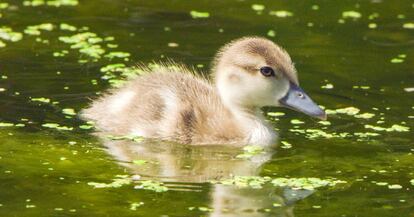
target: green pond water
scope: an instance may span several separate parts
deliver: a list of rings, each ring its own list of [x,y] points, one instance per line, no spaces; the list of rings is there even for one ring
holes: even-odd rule
[[[387,1],[383,0],[309,1],[194,1],[82,0],[8,1],[0,0],[0,216],[54,216],[261,216],[414,216],[414,42],[414,2],[410,0]],[[129,138],[110,138],[93,134],[90,126],[75,115],[102,91],[120,84],[124,78],[134,73],[133,68],[138,62],[149,64],[153,61],[172,59],[195,67],[202,73],[208,73],[210,62],[217,49],[228,41],[246,35],[265,36],[286,48],[296,64],[302,87],[329,112],[328,122],[322,122],[283,108],[264,108],[264,112],[279,134],[279,147],[267,151],[250,146],[244,150],[225,146],[196,147],[157,141],[139,141]]]

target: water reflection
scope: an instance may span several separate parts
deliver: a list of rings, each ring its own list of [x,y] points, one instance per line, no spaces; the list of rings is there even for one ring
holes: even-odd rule
[[[270,150],[263,154],[255,156],[250,159],[240,159],[235,157],[243,151],[239,148],[224,146],[193,146],[148,140],[140,143],[131,141],[121,140],[113,140],[107,139],[104,135],[100,135],[104,145],[107,147],[107,151],[122,165],[130,170],[132,174],[141,176],[142,179],[148,179],[161,181],[166,183],[170,190],[183,191],[203,191],[201,184],[214,180],[220,180],[234,176],[254,176],[259,175],[260,169],[263,164],[270,160],[274,153]],[[298,201],[310,195],[313,191],[303,190],[295,190],[267,185],[260,189],[255,189],[248,187],[244,188],[218,184],[211,184],[210,193],[210,204],[207,206],[213,210],[208,215],[212,217],[267,216],[294,216],[293,212],[294,204]],[[145,160],[147,163],[140,165],[132,163],[135,160]]]

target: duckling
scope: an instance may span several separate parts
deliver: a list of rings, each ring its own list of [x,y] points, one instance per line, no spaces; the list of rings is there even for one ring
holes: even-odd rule
[[[299,87],[296,69],[288,53],[282,48],[268,39],[257,37],[244,37],[230,42],[219,50],[213,61],[212,74],[213,79],[206,78],[193,70],[180,64],[166,63],[154,70],[143,67],[144,74],[127,82],[123,87],[111,90],[101,97],[92,102],[91,106],[82,112],[82,118],[95,122],[97,130],[118,135],[132,135],[196,145],[207,144],[257,145],[268,146],[275,143],[276,135],[271,125],[267,123],[260,109],[265,106],[284,106],[321,119],[326,119],[326,113]]]

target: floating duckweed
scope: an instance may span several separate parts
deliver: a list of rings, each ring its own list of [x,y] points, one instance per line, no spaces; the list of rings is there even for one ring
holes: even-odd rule
[[[375,23],[369,23],[368,26],[368,28],[373,29],[377,28],[377,24]]]
[[[110,48],[118,48],[118,45],[116,44],[107,44],[107,47]]]
[[[292,144],[288,143],[290,142],[285,141],[281,141],[282,146],[280,147],[284,149],[288,149],[292,148]]]
[[[6,41],[16,42],[21,40],[23,38],[23,34],[19,32],[15,32],[11,29],[13,28],[5,27],[0,27],[0,39],[2,39]]]
[[[381,186],[386,186],[389,184],[386,182],[375,182],[376,185]]]
[[[348,183],[346,181],[338,180],[333,178],[329,179],[311,178],[275,178],[273,179],[267,176],[263,177],[259,176],[234,176],[233,178],[221,180],[222,181],[213,181],[214,184],[233,185],[239,187],[243,187],[262,188],[264,184],[270,183],[278,187],[287,187],[298,190],[300,189],[313,190],[317,188],[328,186],[332,187],[338,184]]]
[[[15,126],[13,123],[1,122],[0,123],[0,127],[11,127]]]
[[[404,61],[404,59],[396,58],[394,58],[389,61],[392,63],[403,63]]]
[[[282,10],[278,10],[280,11],[271,11],[270,10],[269,15],[275,16],[280,18],[284,18],[293,16],[293,13],[288,11]]]
[[[273,203],[273,205],[272,203],[273,207],[282,207],[282,204],[278,203]]]
[[[366,138],[371,137],[378,136],[381,134],[369,132],[355,132],[354,135],[359,137],[362,138]]]
[[[54,29],[54,25],[50,23],[43,23],[43,24],[28,26],[24,31],[25,34],[32,35],[40,35],[41,33],[40,29],[41,30],[48,31],[52,31]]]
[[[297,190],[302,189],[309,190],[313,190],[317,188],[328,186],[334,186],[338,184],[348,183],[344,181],[333,179],[308,178],[275,178],[277,179],[273,179],[271,183],[275,186],[282,187],[289,187]]]
[[[61,30],[72,31],[76,31],[77,29],[76,27],[66,23],[61,23],[59,26],[59,27]]]
[[[408,88],[404,88],[404,91],[409,92],[414,92],[414,87],[410,87]]]
[[[276,36],[276,32],[273,30],[269,30],[267,33],[268,36],[271,37],[275,37]]]
[[[398,184],[391,184],[393,185],[388,185],[388,188],[391,189],[402,189],[402,186]]]
[[[119,70],[124,68],[126,67],[125,64],[121,63],[116,63],[118,64],[111,64],[101,68],[100,71],[105,73],[108,72],[112,72],[121,71],[123,70]]]
[[[234,177],[229,179],[225,179],[217,182],[213,181],[212,183],[216,183],[226,185],[233,185],[239,187],[247,187],[258,188],[262,188],[263,185],[271,181],[272,180],[270,177],[250,176],[236,176]]]
[[[33,7],[45,5],[50,6],[56,7],[65,6],[75,6],[79,4],[78,0],[51,0],[47,1],[43,0],[25,0],[27,1],[23,1],[23,5],[26,6],[31,6]]]
[[[344,114],[348,115],[353,116],[359,113],[360,110],[358,108],[352,107],[345,107],[347,108],[342,108],[334,110],[327,109],[326,112],[328,114]]]
[[[157,192],[164,192],[168,191],[168,189],[162,182],[149,180],[146,180],[142,181],[138,181],[139,185],[137,185],[133,188],[138,189],[142,189],[149,190]]]
[[[403,28],[408,29],[414,29],[414,23],[404,23],[403,26]]]
[[[125,58],[130,57],[130,53],[126,52],[117,51],[115,52],[111,52],[104,56],[110,59],[115,58]]]
[[[138,165],[143,165],[147,163],[147,161],[145,160],[133,160],[132,163]]]
[[[269,112],[266,114],[270,116],[277,117],[283,116],[286,114],[282,112]]]
[[[72,116],[76,115],[76,113],[74,109],[72,108],[65,108],[61,110],[63,111],[62,112],[63,114]]]
[[[260,4],[254,4],[250,7],[254,10],[257,11],[263,11],[265,8],[265,6]]]
[[[329,83],[320,87],[323,89],[333,89],[334,87],[334,85]]]
[[[335,138],[345,138],[349,136],[350,134],[346,132],[340,133],[328,133],[322,130],[318,129],[305,129],[307,130],[301,129],[290,129],[289,131],[297,133],[304,134],[306,138],[310,139],[321,138],[328,138],[326,139]]]
[[[59,52],[53,52],[53,56],[56,57],[64,57],[65,56],[70,52],[66,50],[63,50]]]
[[[94,187],[95,188],[119,188],[125,185],[128,185],[132,183],[132,179],[129,176],[125,175],[117,175],[113,180],[111,183],[104,183],[92,182],[88,182],[87,184]]]
[[[358,114],[353,117],[359,118],[366,119],[368,119],[372,118],[376,115],[372,113],[361,113],[363,114]]]
[[[65,131],[69,131],[73,130],[73,127],[61,126],[59,124],[55,123],[46,123],[41,125],[44,126],[42,127],[49,128],[59,130]]]
[[[50,103],[51,101],[49,98],[41,97],[37,98],[31,98],[30,100],[33,102],[39,102],[46,103]]]
[[[360,16],[362,16],[360,12],[354,11],[345,11],[343,12],[342,13],[342,17],[345,18],[349,18],[358,19],[362,17]]]
[[[240,158],[247,159],[252,157],[256,155],[258,155],[264,153],[264,151],[263,147],[254,145],[250,145],[243,147],[243,149],[244,153],[242,154],[237,155],[236,158]]]
[[[95,126],[91,125],[80,125],[79,128],[84,130],[88,130],[93,128]]]
[[[318,121],[318,123],[322,125],[327,126],[331,125],[331,122],[327,121]]]
[[[364,126],[365,128],[370,129],[377,131],[395,132],[409,132],[410,128],[405,126],[400,126],[402,125],[395,124],[388,128],[386,128],[378,126],[368,125],[368,124]]]
[[[298,119],[293,119],[289,122],[291,122],[291,124],[303,124],[306,123]]]
[[[209,12],[202,12],[193,10],[189,12],[191,13],[190,14],[193,19],[202,18],[208,18],[210,16]]]
[[[204,212],[211,212],[214,210],[212,208],[204,207],[198,207],[198,210]]]
[[[73,49],[78,49],[80,53],[84,54],[91,58],[95,60],[100,59],[102,55],[106,52],[98,43],[102,42],[103,40],[102,38],[98,37],[95,33],[89,32],[82,32],[84,33],[80,33],[70,36],[63,36],[59,37],[59,40],[65,43],[70,44],[71,44],[70,48]],[[87,62],[87,60],[79,60],[82,62]]]
[[[140,207],[145,204],[144,203],[144,202],[134,202],[136,203],[131,203],[130,206],[130,210],[134,210],[132,211],[138,210],[136,209]]]
[[[0,2],[0,9],[5,9],[9,7],[9,4],[4,2]]]

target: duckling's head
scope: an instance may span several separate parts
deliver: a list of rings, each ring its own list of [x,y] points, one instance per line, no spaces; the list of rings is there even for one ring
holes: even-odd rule
[[[326,115],[324,111],[315,104],[311,99],[299,86],[296,70],[288,53],[283,49],[268,39],[257,37],[246,37],[233,41],[221,48],[216,57],[214,63],[214,73],[216,85],[221,98],[227,106],[251,110],[265,106],[284,106],[304,113],[317,118],[325,119]]]

